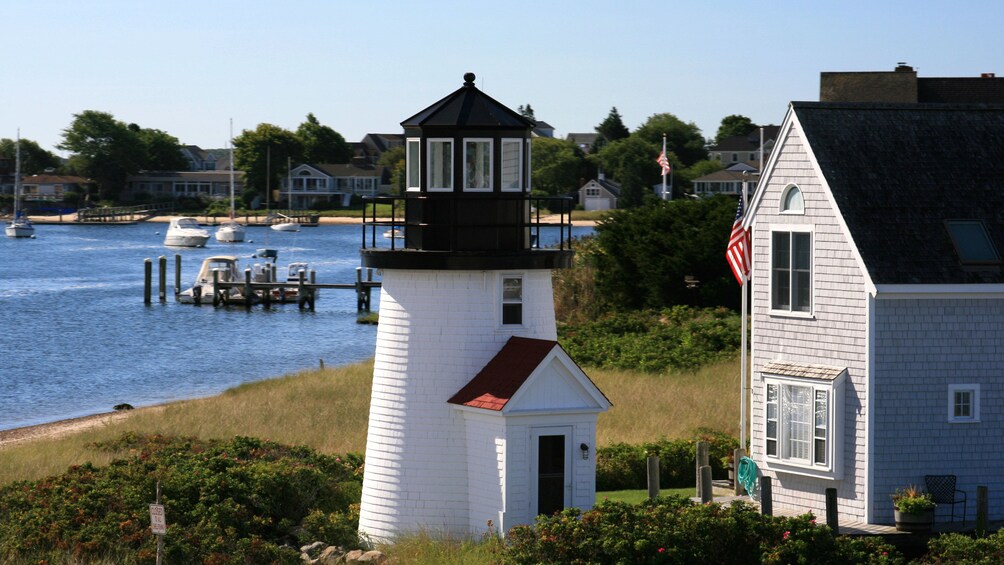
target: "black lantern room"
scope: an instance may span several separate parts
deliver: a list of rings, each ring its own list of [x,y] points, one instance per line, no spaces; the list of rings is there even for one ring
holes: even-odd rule
[[[485,94],[474,85],[475,75],[467,72],[462,87],[403,122],[406,152],[406,192],[402,197],[377,197],[374,202],[390,203],[394,211],[392,221],[365,218],[362,263],[366,267],[415,269],[548,269],[568,267],[571,261],[570,236],[570,198],[530,198],[530,166],[531,134],[534,123]],[[540,249],[535,245],[543,225],[539,220],[542,205],[560,214],[561,222],[551,225],[560,229],[559,245],[554,248]],[[403,233],[403,244],[393,242],[390,248],[376,246],[377,226],[390,227],[396,235]]]

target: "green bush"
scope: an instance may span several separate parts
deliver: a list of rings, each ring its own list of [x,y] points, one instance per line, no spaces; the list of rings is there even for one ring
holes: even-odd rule
[[[647,488],[647,456],[652,455],[659,456],[660,488],[679,488],[696,485],[696,447],[698,441],[706,441],[709,445],[709,464],[712,468],[713,477],[723,479],[727,477],[727,470],[723,463],[738,445],[738,440],[720,432],[709,430],[698,430],[695,438],[671,440],[665,438],[641,445],[616,444],[598,449],[596,463],[596,487],[598,491],[625,490]]]
[[[680,497],[666,497],[635,505],[605,501],[585,513],[572,508],[550,517],[539,516],[534,526],[518,526],[508,531],[502,557],[506,563],[520,564],[649,563],[723,563],[736,564],[789,563],[837,564],[850,563],[902,563],[902,558],[894,548],[877,539],[863,540],[834,536],[829,528],[817,525],[811,514],[789,519],[763,516],[751,505],[738,501],[727,508],[717,504],[695,505]]]
[[[31,482],[19,482],[0,489],[0,560],[57,549],[82,560],[109,555],[128,555],[132,559],[147,560],[155,554],[156,541],[150,530],[148,505],[153,502],[158,480],[168,525],[164,540],[166,561],[178,563],[298,562],[298,553],[282,546],[298,547],[299,542],[315,541],[298,538],[308,532],[305,521],[326,534],[335,530],[319,527],[320,520],[306,520],[317,511],[326,515],[348,514],[328,522],[351,521],[350,504],[358,502],[361,478],[358,456],[342,458],[317,454],[314,450],[243,437],[220,441],[126,434],[115,441],[93,447],[127,455],[102,468],[86,465],[74,467],[62,475]]]
[[[739,315],[725,308],[700,309],[683,306],[677,306],[662,310],[613,313],[594,321],[559,327],[559,343],[580,365],[609,369],[635,370],[657,373],[672,369],[694,370],[706,364],[733,356],[740,346],[741,331]]]
[[[1004,529],[984,538],[974,538],[958,533],[945,534],[931,539],[928,544],[928,553],[922,561],[924,563],[962,563],[974,565],[987,565],[1004,563]]]

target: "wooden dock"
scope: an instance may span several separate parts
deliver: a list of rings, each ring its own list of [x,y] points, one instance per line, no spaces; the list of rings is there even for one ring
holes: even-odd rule
[[[131,225],[173,209],[175,204],[169,203],[145,204],[130,206],[85,208],[77,210],[75,223],[83,225]]]

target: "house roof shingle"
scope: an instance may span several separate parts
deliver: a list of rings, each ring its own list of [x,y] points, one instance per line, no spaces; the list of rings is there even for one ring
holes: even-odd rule
[[[944,223],[950,219],[982,219],[999,252],[1004,251],[1004,140],[1004,105],[895,104],[792,102],[792,109],[874,284],[951,284],[1004,282],[1004,274],[998,266],[977,268],[962,266]]]
[[[492,410],[500,412],[544,359],[558,345],[555,341],[518,337],[512,337],[486,366],[470,381],[448,401],[449,403]]]

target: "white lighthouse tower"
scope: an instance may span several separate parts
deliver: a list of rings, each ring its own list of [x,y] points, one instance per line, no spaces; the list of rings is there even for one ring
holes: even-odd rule
[[[533,123],[477,89],[471,72],[461,88],[403,122],[407,154],[407,192],[394,200],[396,209],[403,207],[404,244],[362,248],[362,265],[383,270],[359,532],[373,539],[391,539],[397,535],[420,530],[465,535],[485,530],[488,522],[501,531],[568,506],[591,508],[595,495],[595,426],[597,415],[611,404],[557,344],[550,270],[571,266],[569,200],[555,199],[563,209],[558,246],[542,250],[533,244],[541,230],[530,197],[530,146]],[[363,226],[375,234],[380,221]]]

